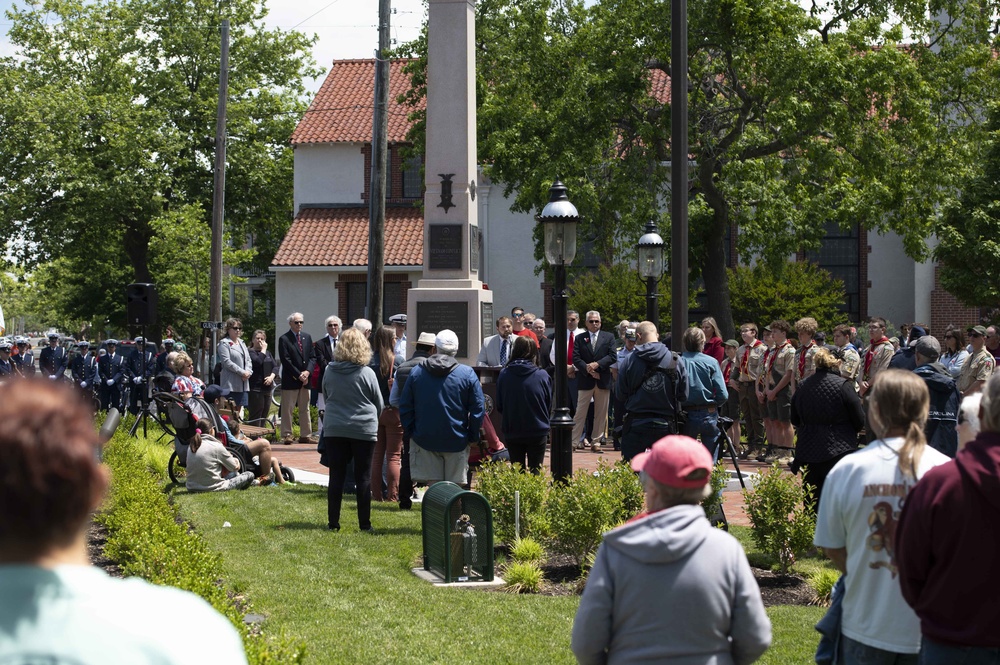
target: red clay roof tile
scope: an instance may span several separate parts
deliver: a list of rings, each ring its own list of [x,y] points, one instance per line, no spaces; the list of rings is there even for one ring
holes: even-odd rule
[[[368,260],[369,216],[367,207],[343,208],[307,208],[300,211],[281,244],[272,262],[272,266],[367,266]],[[424,217],[418,207],[386,207],[384,259],[387,266],[422,266]]]
[[[340,60],[334,62],[319,91],[293,133],[291,139],[291,145],[323,143],[371,142],[373,117],[374,59]],[[410,88],[409,76],[403,73],[403,68],[410,60],[394,60],[390,62],[389,89],[388,130],[387,137],[389,143],[406,142],[406,135],[412,124],[408,116],[417,109],[399,104],[395,99]],[[425,107],[423,101],[419,108]]]

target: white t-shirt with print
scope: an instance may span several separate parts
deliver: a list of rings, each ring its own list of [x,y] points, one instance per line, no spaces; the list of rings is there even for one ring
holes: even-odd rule
[[[843,603],[842,633],[848,637],[869,646],[897,653],[919,653],[921,635],[918,617],[901,596],[894,552],[896,524],[905,500],[916,481],[900,472],[897,453],[903,443],[903,437],[876,441],[839,461],[827,477],[822,494],[814,541],[815,546],[827,548],[847,548],[846,592]],[[917,471],[917,480],[933,467],[950,460],[942,454],[926,445],[921,456]]]

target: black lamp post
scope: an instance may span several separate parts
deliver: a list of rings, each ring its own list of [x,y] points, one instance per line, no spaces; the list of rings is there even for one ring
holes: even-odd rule
[[[577,225],[580,218],[577,210],[567,197],[567,188],[557,179],[551,187],[549,201],[536,220],[544,225],[544,251],[547,262],[554,268],[553,304],[555,364],[554,409],[550,420],[551,440],[550,462],[553,479],[559,482],[572,476],[572,434],[573,422],[568,404],[567,383],[567,303],[565,266],[571,264],[576,254]]]
[[[664,241],[658,233],[655,221],[651,220],[646,223],[645,234],[638,240],[637,249],[638,270],[640,275],[646,284],[646,318],[659,328],[658,283],[664,272]]]

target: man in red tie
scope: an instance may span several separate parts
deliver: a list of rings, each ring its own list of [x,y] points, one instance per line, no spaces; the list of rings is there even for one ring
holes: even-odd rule
[[[279,338],[278,351],[282,369],[281,376],[281,405],[280,410],[282,443],[288,445],[294,441],[292,430],[292,413],[294,408],[298,405],[299,412],[300,434],[299,443],[310,443],[312,427],[309,405],[309,392],[310,378],[315,366],[314,346],[311,336],[303,330],[304,318],[301,313],[295,312],[288,317],[290,330]]]

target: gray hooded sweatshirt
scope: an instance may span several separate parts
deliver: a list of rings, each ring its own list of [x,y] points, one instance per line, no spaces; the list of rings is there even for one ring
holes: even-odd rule
[[[347,361],[331,361],[324,372],[323,385],[324,398],[326,402],[323,433],[324,437],[342,437],[367,441],[376,441],[379,416],[384,408],[384,404],[375,373],[370,367],[358,365]]]
[[[579,663],[668,663],[680,665],[740,665],[752,663],[766,651],[771,641],[771,626],[762,602],[760,591],[741,546],[732,536],[711,526],[700,505],[681,505],[634,520],[605,534],[576,615],[572,633],[572,649]]]

